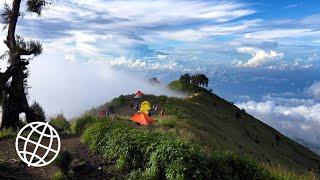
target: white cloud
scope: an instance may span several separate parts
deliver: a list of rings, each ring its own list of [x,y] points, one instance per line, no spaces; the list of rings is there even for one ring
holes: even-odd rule
[[[160,60],[164,61],[166,61],[161,63],[158,61],[153,61],[149,59],[143,58],[145,59],[137,59],[122,57],[117,58],[113,58],[110,60],[105,61],[113,67],[118,68],[123,68],[131,70],[142,70],[146,71],[153,70],[170,70],[172,71],[177,69],[178,65],[174,60],[168,60],[162,56],[160,56]],[[159,58],[158,55],[157,58]]]
[[[144,39],[146,40],[153,41],[157,41],[154,39],[167,39],[181,41],[196,41],[210,37],[215,36],[219,36],[233,34],[240,33],[248,29],[249,28],[257,26],[258,24],[262,22],[262,20],[258,19],[253,19],[255,20],[250,20],[242,21],[234,23],[216,24],[214,25],[205,25],[198,28],[192,29],[188,29],[173,31],[160,31],[156,33],[149,35],[143,35]]]
[[[285,7],[286,8],[291,8],[298,7],[300,5],[298,4],[292,4]]]
[[[161,32],[159,33],[162,38],[174,40],[183,41],[196,41],[205,37],[206,37],[206,33],[205,33],[198,31],[190,29],[186,29],[186,30],[177,31],[169,32]]]
[[[295,38],[312,36],[316,36],[320,35],[320,31],[312,29],[272,29],[268,30],[256,31],[254,32],[245,34],[244,37],[245,38],[258,39],[263,39],[268,40],[284,38]]]
[[[306,89],[307,93],[313,97],[317,99],[320,99],[320,82],[314,82],[311,86]]]
[[[236,65],[242,67],[258,67],[266,64],[267,63],[276,59],[280,59],[284,57],[284,54],[282,53],[278,53],[272,50],[271,50],[268,52],[261,49],[259,49],[252,47],[241,47],[236,49],[240,53],[248,54],[252,55],[252,58],[248,60],[249,61],[243,63],[242,61],[237,62]]]
[[[97,3],[93,3],[85,1],[79,2],[93,8],[109,12],[111,16],[119,18],[129,19],[135,23],[140,25],[142,23],[146,25],[159,24],[178,21],[184,21],[196,18],[197,19],[208,19],[218,21],[227,21],[248,15],[253,13],[256,11],[246,8],[244,4],[239,3],[225,2],[215,3],[215,2],[178,0],[156,0],[151,2],[146,0],[133,1],[125,0],[121,0],[117,1],[110,1],[106,3],[103,1],[97,1]]]
[[[268,97],[265,101],[259,102],[253,101],[249,101],[235,104],[240,108],[242,108],[262,121],[278,130],[282,133],[292,138],[305,141],[314,150],[320,153],[320,130],[319,132],[320,124],[320,105],[317,101],[304,99],[294,99],[272,98]]]
[[[78,61],[71,62],[64,59],[64,51],[63,47],[46,47],[47,51],[42,55],[30,64],[30,72],[29,85],[32,87],[29,89],[30,101],[37,100],[44,108],[48,115],[52,115],[63,111],[67,117],[74,117],[95,106],[100,105],[122,94],[130,94],[134,93],[138,90],[142,90],[143,92],[158,95],[162,94],[164,95],[182,97],[183,95],[172,92],[168,90],[163,86],[154,86],[149,84],[148,80],[136,74],[127,73],[114,70],[110,64],[99,61],[80,62]],[[140,66],[137,62],[135,66]]]
[[[320,13],[318,14],[314,14],[310,16],[308,16],[302,19],[301,22],[302,24],[307,25],[319,25],[320,23]]]

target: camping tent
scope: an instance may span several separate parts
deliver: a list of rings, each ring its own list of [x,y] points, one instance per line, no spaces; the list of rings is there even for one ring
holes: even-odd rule
[[[130,118],[130,119],[135,122],[140,123],[138,124],[143,125],[147,126],[153,123],[154,121],[151,117],[144,113],[140,112],[139,112],[135,114]]]
[[[137,91],[134,97],[134,98],[139,99],[141,99],[143,95],[144,94],[140,91]]]
[[[101,118],[105,118],[106,116],[106,111],[99,111],[99,117]]]

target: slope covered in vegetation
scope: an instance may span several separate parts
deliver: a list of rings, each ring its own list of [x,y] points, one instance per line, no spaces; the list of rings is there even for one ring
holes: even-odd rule
[[[226,178],[235,174],[241,176],[235,166],[239,165],[244,169],[249,168],[248,172],[253,172],[252,176],[246,175],[249,177],[276,177],[280,173],[279,177],[290,176],[295,177],[291,172],[299,174],[319,174],[320,157],[311,151],[285,136],[228,102],[224,100],[207,90],[200,88],[201,92],[197,88],[198,93],[192,94],[195,89],[189,89],[190,96],[185,98],[177,98],[161,96],[145,95],[144,99],[159,107],[153,118],[157,121],[152,127],[140,127],[129,121],[130,116],[137,111],[130,108],[134,100],[133,95],[121,96],[87,113],[97,117],[100,110],[106,110],[109,106],[114,106],[118,117],[113,120],[102,120],[107,122],[100,124],[95,124],[86,129],[84,136],[84,140],[89,144],[91,148],[103,154],[108,158],[117,159],[118,168],[123,169],[122,165],[128,170],[132,176],[138,174],[149,176],[150,174],[159,173],[166,176],[172,176],[163,172],[171,172],[170,167],[176,166],[178,172],[180,168],[184,169],[193,168],[186,163],[187,168],[178,164],[162,164],[168,160],[166,156],[162,161],[162,155],[154,155],[152,154],[158,152],[157,148],[170,149],[176,146],[179,142],[183,142],[182,149],[191,154],[187,157],[199,162],[198,166],[204,165],[206,168],[199,170],[200,174],[195,173],[203,178],[209,173],[211,177],[217,177],[216,175],[224,174]],[[211,166],[212,158],[222,158],[225,164],[220,166],[229,170],[218,172],[212,172]],[[175,86],[177,91],[182,88],[185,92],[187,89],[177,81],[170,84],[170,87]],[[110,151],[119,152],[122,148],[126,150],[124,156],[117,152],[115,157],[109,151],[111,147],[116,148]],[[141,147],[141,152],[137,153],[139,158],[134,157],[135,148]],[[229,154],[230,156],[220,156],[212,157],[212,154]],[[163,108],[166,116],[157,116]],[[247,165],[240,165],[235,162],[242,161]],[[244,157],[248,157],[256,162],[252,164],[251,161]],[[160,162],[153,162],[152,158],[159,160]],[[184,177],[192,175],[181,173]],[[172,152],[160,152],[168,155]],[[231,162],[223,158],[232,159]],[[168,139],[172,139],[172,142],[167,142]],[[171,158],[176,158],[173,153]],[[188,144],[186,149],[184,143]],[[158,167],[159,164],[165,167]],[[100,134],[105,136],[98,137]],[[199,149],[194,150],[195,146]],[[190,153],[188,148],[192,149]],[[134,158],[129,160],[125,158]],[[231,154],[224,152],[231,152]],[[183,159],[186,157],[179,157]]]

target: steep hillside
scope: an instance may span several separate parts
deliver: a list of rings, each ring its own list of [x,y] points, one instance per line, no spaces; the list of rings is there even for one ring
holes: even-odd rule
[[[319,174],[320,169],[320,157],[316,154],[305,147],[288,138],[272,128],[253,117],[237,107],[207,90],[203,91],[182,99],[162,96],[145,95],[142,100],[146,100],[159,107],[153,118],[159,121],[151,128],[172,133],[188,141],[201,144],[204,150],[209,153],[215,150],[225,150],[235,152],[249,156],[267,165],[278,164],[287,169],[297,172],[307,172],[312,171]],[[125,119],[129,119],[129,117],[137,111],[131,109],[131,104],[134,103],[133,95],[116,97],[114,100],[88,112],[88,113],[98,115],[98,111],[105,110],[110,106],[114,106],[117,115]],[[163,108],[166,116],[157,116]]]

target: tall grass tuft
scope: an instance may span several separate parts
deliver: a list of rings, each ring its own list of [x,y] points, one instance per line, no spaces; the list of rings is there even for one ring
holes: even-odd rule
[[[0,132],[0,140],[14,138],[16,137],[17,133],[13,128],[3,128],[5,129],[1,129]]]

